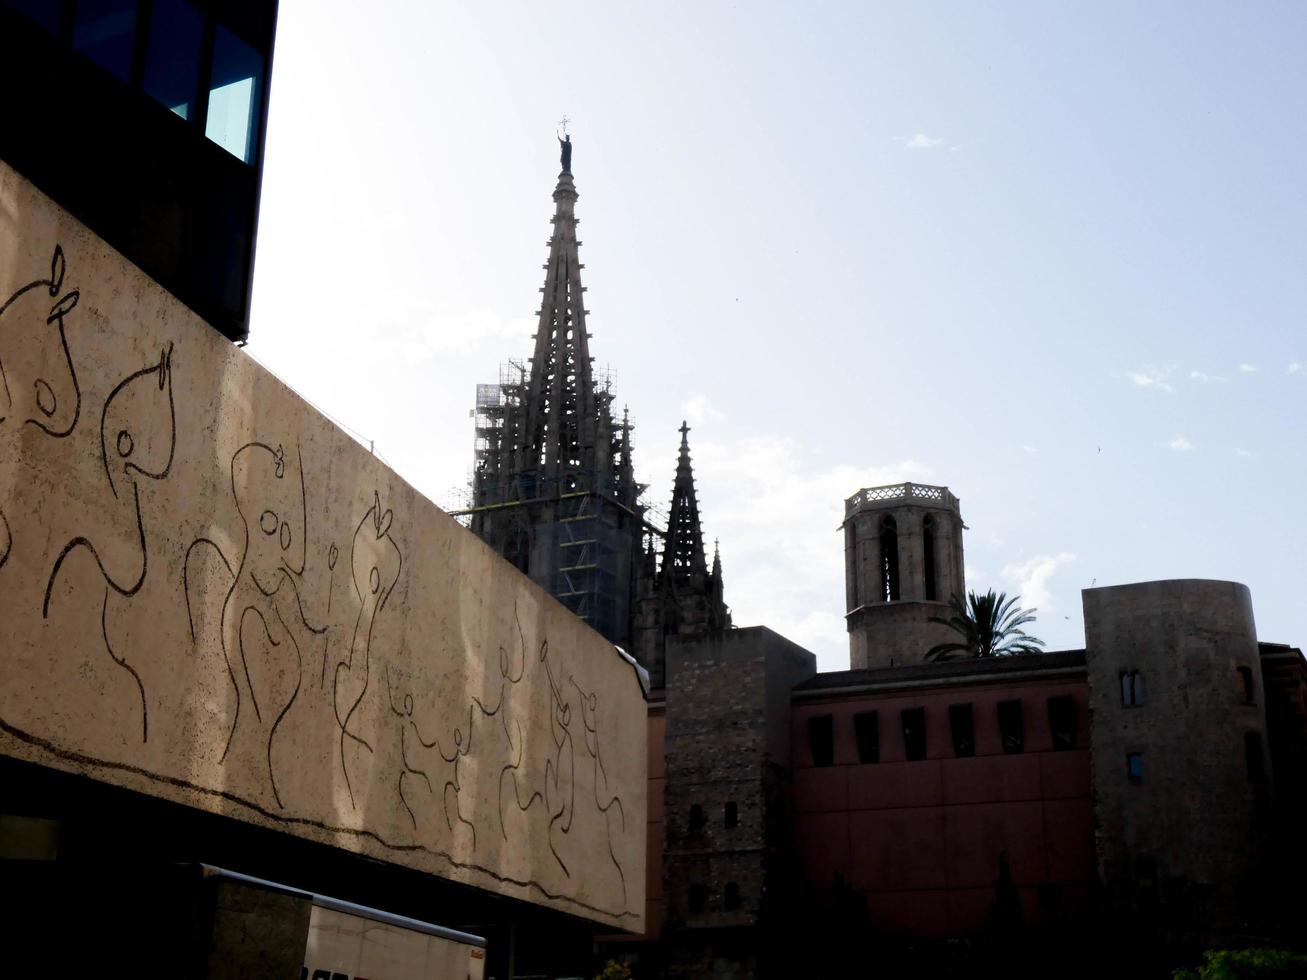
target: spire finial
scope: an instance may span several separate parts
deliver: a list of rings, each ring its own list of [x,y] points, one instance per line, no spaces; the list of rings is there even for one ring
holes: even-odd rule
[[[682,436],[681,445],[683,449],[688,447],[688,432],[691,430],[684,419],[682,425],[678,431],[680,432]]]

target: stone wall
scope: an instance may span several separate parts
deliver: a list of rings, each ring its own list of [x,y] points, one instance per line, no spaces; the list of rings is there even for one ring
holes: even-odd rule
[[[442,876],[637,932],[645,916],[646,715],[634,667],[600,637],[5,165],[0,165],[0,672],[0,752]]]

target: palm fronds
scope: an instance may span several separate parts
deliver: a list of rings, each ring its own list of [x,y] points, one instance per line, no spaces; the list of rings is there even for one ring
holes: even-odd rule
[[[961,636],[959,640],[938,644],[926,653],[926,660],[943,661],[968,657],[983,658],[1041,652],[1045,642],[1026,633],[1021,627],[1035,620],[1035,610],[1018,608],[1019,596],[1009,597],[991,589],[982,595],[970,591],[965,602],[955,593],[950,600],[950,614],[946,617],[931,617],[929,621],[947,626]]]

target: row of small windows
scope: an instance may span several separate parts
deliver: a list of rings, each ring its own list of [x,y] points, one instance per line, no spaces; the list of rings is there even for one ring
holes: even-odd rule
[[[1145,688],[1144,675],[1138,669],[1119,672],[1119,679],[1122,705],[1126,707],[1137,707],[1145,704]],[[1252,668],[1239,665],[1236,669],[1238,680],[1238,693],[1242,704],[1249,705],[1255,704],[1255,682]]]
[[[184,120],[203,127],[206,137],[246,163],[252,163],[265,76],[265,57],[209,12],[186,0],[0,0],[0,4],[15,10],[123,82],[140,89]]]
[[[1047,699],[1047,709],[1054,750],[1067,750],[1076,748],[1076,709],[1072,695],[1058,695]],[[1025,723],[1022,699],[998,701],[996,713],[1003,751],[1007,754],[1022,753],[1025,747]],[[948,716],[953,755],[958,758],[975,756],[976,747],[974,708],[971,702],[949,705]],[[899,711],[899,723],[905,759],[919,762],[927,757],[927,732],[925,707],[912,707]],[[859,763],[878,763],[881,758],[880,712],[873,710],[853,715],[855,741]],[[828,714],[810,717],[808,721],[809,743],[814,766],[821,767],[834,765],[834,717]]]
[[[688,896],[689,900],[689,910],[691,914],[702,914],[706,908],[709,897],[709,890],[703,884],[692,884],[689,888]],[[739,885],[735,882],[726,882],[723,891],[723,908],[727,911],[734,911],[740,909],[741,901]]]
[[[702,832],[707,827],[707,818],[703,805],[695,803],[690,807],[689,822],[689,832],[694,833]],[[723,828],[728,829],[733,829],[738,826],[739,821],[738,804],[734,801],[727,801],[723,808]]]

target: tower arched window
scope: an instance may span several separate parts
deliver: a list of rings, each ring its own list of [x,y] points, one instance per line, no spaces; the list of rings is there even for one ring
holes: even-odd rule
[[[924,579],[924,595],[926,600],[936,600],[938,596],[935,546],[936,548],[935,521],[933,516],[927,515],[923,518],[922,527],[922,536]]]
[[[891,516],[887,516],[882,519],[880,527],[880,548],[881,596],[884,601],[897,601],[900,597],[898,539],[896,520]]]

